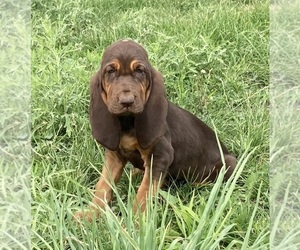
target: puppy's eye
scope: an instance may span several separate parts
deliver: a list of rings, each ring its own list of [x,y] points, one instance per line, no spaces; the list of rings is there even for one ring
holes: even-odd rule
[[[105,71],[109,74],[112,74],[116,72],[116,69],[112,68],[109,68]]]
[[[138,67],[134,69],[134,72],[138,74],[144,74],[145,71],[143,67]]]

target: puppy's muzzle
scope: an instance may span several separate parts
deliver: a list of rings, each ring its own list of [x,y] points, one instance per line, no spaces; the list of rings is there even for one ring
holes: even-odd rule
[[[134,104],[135,98],[134,94],[129,90],[128,91],[124,91],[120,94],[119,99],[119,104],[123,106],[125,108],[131,107]]]

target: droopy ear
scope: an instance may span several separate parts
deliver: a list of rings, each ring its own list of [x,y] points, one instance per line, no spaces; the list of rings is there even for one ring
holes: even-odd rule
[[[150,87],[148,91],[150,91],[150,95],[142,113],[136,116],[135,124],[135,128],[137,139],[139,144],[142,149],[148,149],[158,141],[160,137],[164,135],[165,130],[166,126],[166,118],[168,110],[168,103],[165,94],[165,88],[163,78],[161,74],[153,68],[152,68],[151,72]]]
[[[92,130],[92,134],[95,139],[102,145],[106,148],[113,150],[117,150],[119,145],[121,129],[120,124],[116,116],[110,113],[106,105],[103,101],[101,95],[102,91],[102,87],[100,82],[101,80],[101,74],[99,70],[91,79],[90,88],[90,104],[89,109],[90,121]]]

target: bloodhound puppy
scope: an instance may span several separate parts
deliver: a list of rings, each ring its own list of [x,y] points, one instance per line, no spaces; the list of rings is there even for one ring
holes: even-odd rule
[[[134,167],[144,171],[144,175],[133,206],[134,211],[145,210],[146,199],[151,187],[153,195],[158,191],[165,178],[170,176],[175,179],[183,179],[195,182],[214,181],[223,164],[215,132],[191,113],[173,104],[166,99],[166,93],[162,75],[151,66],[146,52],[143,47],[131,40],[120,40],[108,47],[103,56],[101,67],[97,73],[92,77],[90,88],[90,106],[89,111],[92,134],[96,141],[105,147],[105,162],[100,179],[97,183],[91,209],[83,213],[79,212],[75,214],[76,220],[83,217],[89,220],[99,215],[99,207],[104,208],[106,203],[110,202],[112,198],[111,182],[117,183],[127,162],[131,162]],[[221,143],[226,169],[225,180],[231,175],[236,165],[236,158],[229,153],[225,146]]]

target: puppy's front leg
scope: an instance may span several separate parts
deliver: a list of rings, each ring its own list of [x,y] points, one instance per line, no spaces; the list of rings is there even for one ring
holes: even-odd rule
[[[150,154],[151,150],[145,151],[140,150],[140,152],[144,161],[144,167],[145,169],[143,179],[137,193],[137,195],[133,205],[133,210],[135,214],[139,210],[142,212],[144,212],[146,208],[146,202],[149,192],[152,196],[156,196],[159,190],[163,183],[169,167],[173,160],[173,149],[171,145],[167,141],[164,137],[159,144],[154,147],[152,154]],[[151,158],[153,159],[152,166],[151,165]]]
[[[105,208],[105,205],[112,200],[112,186],[111,188],[112,183],[117,183],[123,172],[126,162],[121,156],[118,152],[106,149],[105,154],[105,164],[103,167],[101,176],[99,180],[96,185],[94,196],[89,211],[80,212],[80,211],[75,214],[74,217],[77,220],[83,218],[89,221],[91,221],[93,217],[99,217],[99,208]]]
[[[153,176],[151,181],[151,176],[150,171],[151,171],[150,167],[146,167],[148,168],[145,168],[143,179],[137,193],[136,200],[134,201],[133,208],[134,213],[135,213],[140,209],[141,212],[144,212],[146,208],[146,201],[149,194],[149,192],[152,196],[155,196],[157,193],[161,185],[161,182],[159,178],[153,178]],[[150,193],[150,188],[152,189]]]

